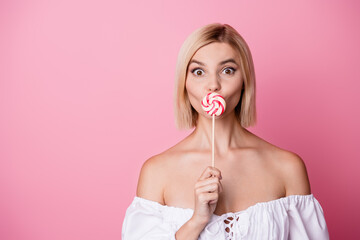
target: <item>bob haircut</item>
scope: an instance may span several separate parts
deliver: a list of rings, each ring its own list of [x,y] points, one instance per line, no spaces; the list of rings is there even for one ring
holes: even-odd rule
[[[178,56],[176,65],[175,86],[175,115],[176,127],[179,129],[189,129],[197,126],[198,112],[191,106],[185,86],[188,68],[189,63],[196,52],[202,47],[211,43],[216,42],[227,43],[231,46],[238,52],[240,59],[240,68],[243,80],[242,92],[239,102],[235,108],[236,117],[241,126],[246,128],[256,124],[256,106],[255,99],[256,91],[254,66],[250,50],[247,44],[240,34],[232,27],[228,24],[213,23],[204,26],[196,30],[187,37],[180,49]]]

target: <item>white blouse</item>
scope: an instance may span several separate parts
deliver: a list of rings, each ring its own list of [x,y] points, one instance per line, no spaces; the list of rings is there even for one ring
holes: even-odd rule
[[[269,239],[280,240],[325,240],[329,239],[329,234],[321,205],[315,198],[312,193],[308,195],[292,195],[278,199],[266,202],[261,202],[251,206],[244,210],[233,213],[226,213],[220,216],[213,214],[210,221],[200,234],[198,240],[237,240],[241,239],[248,240],[252,239],[261,240]],[[133,201],[127,209],[122,228],[122,240],[175,240],[175,234],[180,227],[192,217],[193,213],[193,209],[168,206],[159,204],[160,203],[135,196]]]

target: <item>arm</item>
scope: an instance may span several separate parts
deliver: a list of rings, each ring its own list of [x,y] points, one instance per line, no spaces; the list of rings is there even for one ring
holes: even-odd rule
[[[164,166],[161,162],[161,156],[157,155],[147,160],[143,165],[140,174],[137,189],[137,196],[143,198],[150,200],[155,201],[163,205],[165,204],[164,199],[164,184],[166,180],[166,176],[162,172]],[[206,225],[206,224],[199,222],[196,219],[192,218],[188,221],[176,232],[175,237],[178,240],[184,239],[189,240],[197,240],[201,232]]]
[[[200,234],[207,224],[210,219],[212,214],[216,207],[219,192],[223,190],[220,182],[221,174],[219,170],[211,167],[208,167],[201,175],[195,186],[195,207],[194,214],[191,219],[181,226],[175,234],[175,238],[178,240],[197,240]],[[142,167],[139,178],[137,190],[137,196],[143,198],[157,202],[163,205],[165,204],[164,199],[164,187],[167,177],[166,173],[168,172],[165,163],[166,159],[162,159],[162,156],[158,155],[147,160]]]
[[[137,191],[136,195],[139,197],[158,202],[164,206],[164,200],[163,196],[164,194],[164,183],[165,183],[163,179],[165,179],[163,168],[161,162],[161,157],[158,155],[152,157],[145,162],[142,167],[140,173],[138,182]]]
[[[283,165],[282,170],[284,178],[286,192],[286,196],[293,195],[307,195],[311,193],[311,190],[307,172],[305,164],[301,158],[301,157],[294,153],[290,152],[285,152],[282,157],[283,161]]]
[[[289,205],[288,213],[289,215],[289,234],[288,238],[293,240],[310,239],[328,240],[329,236],[321,204],[313,197],[309,197],[299,196],[296,200]],[[281,157],[282,161],[282,170],[285,184],[286,196],[295,195],[307,195],[311,194],[311,190],[307,172],[305,164],[301,158],[297,154],[290,152],[284,152]]]
[[[181,239],[188,240],[196,240],[198,239],[200,234],[205,227],[207,223],[208,222],[202,223],[203,222],[198,222],[193,218],[192,218],[188,221],[177,231],[175,236],[176,240],[183,240]]]
[[[208,166],[204,171],[196,183],[194,191],[195,197],[195,206],[194,213],[191,219],[187,222],[177,231],[176,236],[176,240],[197,240],[200,234],[206,226],[210,219],[217,205],[219,194],[223,189],[220,181],[222,178],[221,173],[218,169]]]

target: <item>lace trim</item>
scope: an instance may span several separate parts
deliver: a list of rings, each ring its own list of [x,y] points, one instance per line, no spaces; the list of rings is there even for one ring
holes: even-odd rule
[[[239,220],[239,217],[236,218],[236,220],[234,220],[234,217],[229,217],[224,220],[225,226],[225,232],[227,233],[226,240],[232,240],[234,236],[234,232],[233,225],[234,227],[234,222]]]

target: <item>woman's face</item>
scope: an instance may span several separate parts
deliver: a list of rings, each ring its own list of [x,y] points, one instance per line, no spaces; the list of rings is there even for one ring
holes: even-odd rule
[[[222,116],[226,115],[233,111],[238,103],[241,96],[242,76],[240,69],[239,55],[228,43],[213,42],[199,49],[198,50],[190,61],[187,74],[185,87],[191,104],[197,112],[203,116],[210,118],[202,109],[201,104],[202,99],[210,92],[216,92],[223,96],[226,102],[226,109]]]

